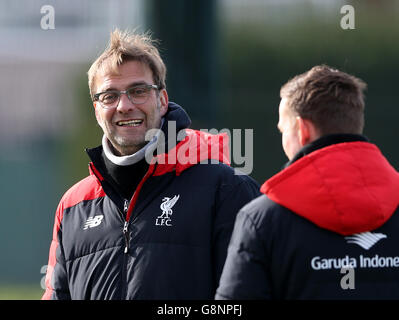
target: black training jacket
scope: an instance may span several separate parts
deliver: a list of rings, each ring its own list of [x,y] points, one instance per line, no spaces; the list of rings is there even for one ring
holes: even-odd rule
[[[243,175],[235,175],[235,171],[228,164],[227,135],[212,135],[185,128],[185,138],[174,147],[168,146],[168,152],[153,158],[148,170],[131,199],[124,201],[96,168],[95,161],[90,163],[90,175],[75,185],[63,196],[56,213],[46,278],[46,290],[42,299],[213,299],[227,253],[227,248],[236,215],[240,208],[260,194],[258,184],[250,177]],[[167,128],[168,121],[177,121],[177,129],[189,126],[190,121],[184,109],[170,102],[163,129]],[[168,161],[178,151],[184,150],[180,154],[188,154],[188,161]],[[219,153],[201,152],[220,142]],[[92,160],[102,151],[100,147],[89,151]],[[216,160],[216,164],[198,162],[212,158]]]
[[[399,299],[399,174],[388,162],[375,145],[368,142],[363,137],[354,135],[332,135],[324,137],[305,147],[291,164],[266,182],[261,189],[262,195],[244,207],[238,215],[216,298],[221,299]]]

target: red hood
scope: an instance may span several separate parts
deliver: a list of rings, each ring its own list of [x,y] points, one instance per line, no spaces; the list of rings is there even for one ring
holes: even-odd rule
[[[197,164],[202,161],[212,159],[217,160],[230,166],[229,147],[228,135],[224,133],[216,135],[211,134],[200,131],[189,129],[185,129],[186,133],[186,137],[167,153],[156,156],[151,162],[153,165],[156,161],[158,164],[153,175],[158,176],[172,171],[176,171],[176,176],[180,175],[183,171]]]
[[[137,187],[129,206],[126,216],[126,221],[129,221],[133,209],[137,201],[140,190],[144,182],[152,175],[159,176],[169,172],[174,172],[178,176],[185,170],[197,164],[202,161],[212,159],[217,160],[230,166],[228,134],[224,133],[216,135],[190,129],[185,129],[186,133],[185,139],[183,140],[167,153],[161,154],[153,158],[146,174]],[[96,176],[99,182],[104,179],[91,162],[89,165],[90,174]]]
[[[300,159],[265,182],[261,188],[261,192],[265,194],[272,200],[305,218],[322,228],[346,235],[368,231],[378,228],[388,220],[399,205],[399,174],[388,162],[375,145],[365,142],[350,142],[332,145],[313,152]]]
[[[229,136],[225,133],[218,134],[216,135],[190,129],[185,129],[186,134],[185,138],[181,141],[172,149],[167,153],[156,156],[151,160],[150,167],[147,173],[150,175],[158,176],[166,173],[175,171],[177,176],[181,174],[185,170],[201,162],[201,161],[213,159],[226,164],[230,166],[229,140]],[[94,167],[93,162],[89,162],[89,167],[90,175],[95,175],[100,182],[104,179],[98,170]],[[159,165],[155,166],[156,162]]]

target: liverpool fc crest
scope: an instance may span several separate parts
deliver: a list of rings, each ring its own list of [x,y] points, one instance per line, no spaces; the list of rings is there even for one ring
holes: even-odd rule
[[[178,200],[180,196],[181,195],[175,195],[173,198],[165,197],[162,200],[162,204],[161,202],[160,209],[162,210],[162,214],[156,218],[156,222],[155,225],[160,226],[172,226],[171,221],[172,221],[170,216],[174,213],[173,212],[172,207],[175,205]]]

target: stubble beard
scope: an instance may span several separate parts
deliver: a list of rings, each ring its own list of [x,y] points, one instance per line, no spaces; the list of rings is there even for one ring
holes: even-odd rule
[[[121,156],[130,155],[138,151],[145,146],[145,145],[149,142],[144,140],[144,137],[135,139],[134,140],[126,138],[121,136],[116,135],[108,135],[108,139],[113,150],[116,155]]]
[[[146,141],[145,138],[148,131],[155,128],[160,128],[161,121],[160,118],[158,122],[154,128],[148,128],[142,137],[130,138],[126,138],[117,134],[112,128],[107,128],[107,137],[110,142],[110,146],[113,150],[116,155],[121,156],[130,155],[135,153],[144,147],[150,140]],[[157,102],[157,108],[159,112],[161,106],[159,99]],[[146,123],[148,120],[146,118]]]

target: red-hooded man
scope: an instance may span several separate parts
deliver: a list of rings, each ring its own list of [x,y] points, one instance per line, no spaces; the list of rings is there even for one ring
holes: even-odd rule
[[[238,214],[227,257],[217,294],[218,299],[399,299],[399,232],[399,174],[388,162],[377,147],[361,135],[364,123],[364,102],[363,91],[366,85],[358,78],[327,66],[316,66],[307,72],[292,79],[282,87],[278,127],[282,135],[282,146],[290,161],[285,169],[264,183],[261,190],[264,194],[247,205]]]

